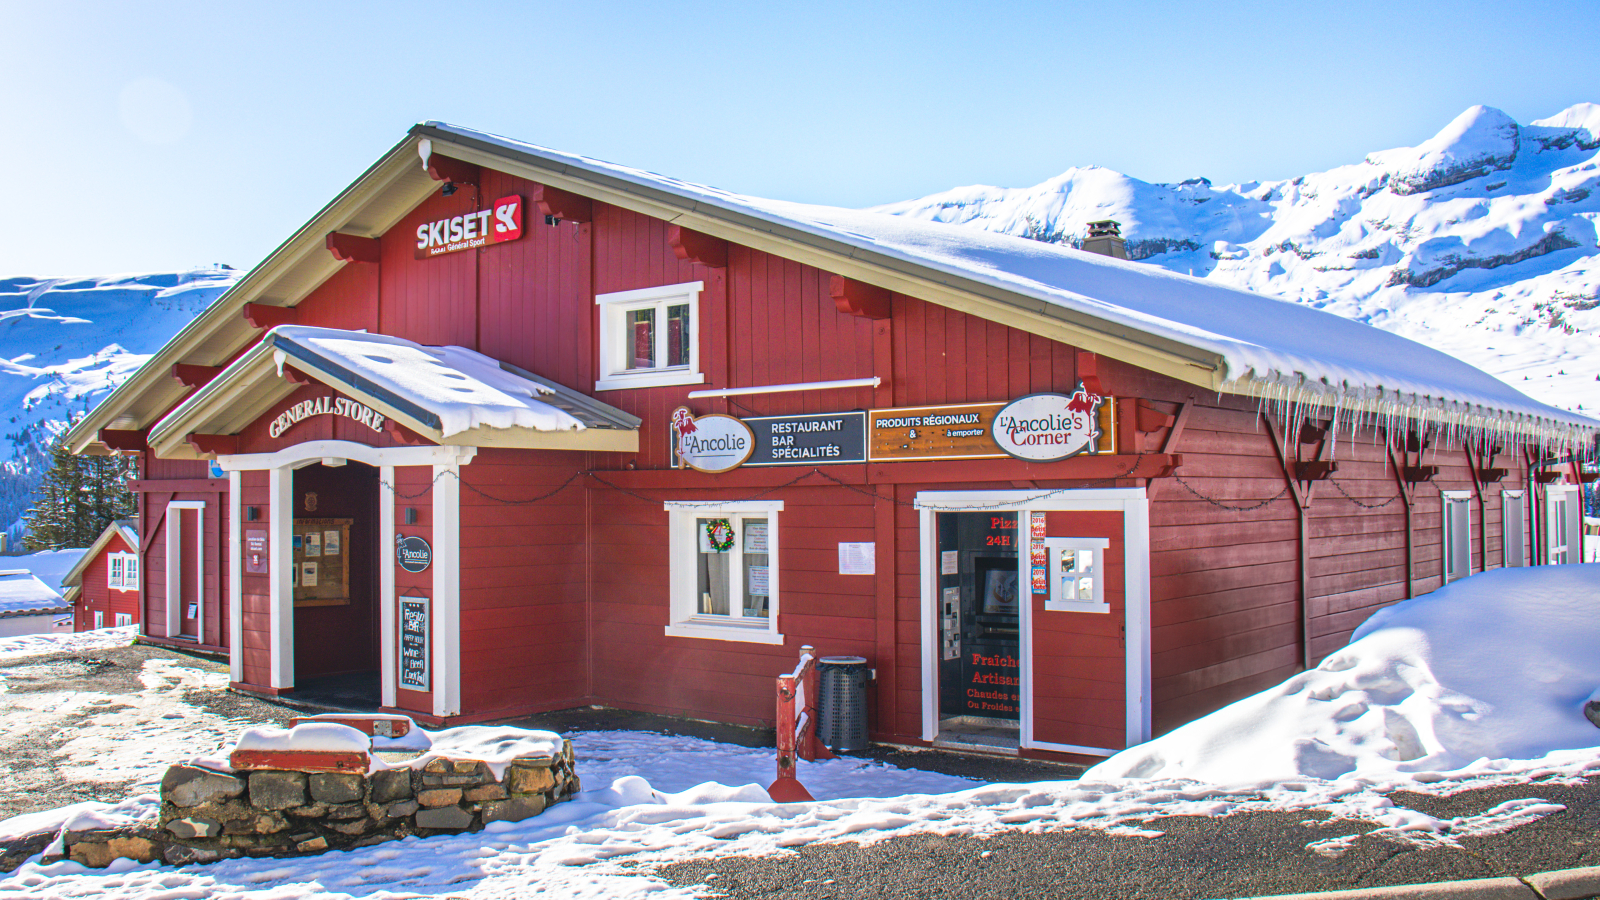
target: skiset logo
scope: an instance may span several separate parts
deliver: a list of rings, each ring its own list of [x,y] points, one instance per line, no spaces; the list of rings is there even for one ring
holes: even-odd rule
[[[418,225],[415,257],[421,259],[518,239],[523,235],[523,201],[520,196],[512,195],[496,200],[490,208]]]

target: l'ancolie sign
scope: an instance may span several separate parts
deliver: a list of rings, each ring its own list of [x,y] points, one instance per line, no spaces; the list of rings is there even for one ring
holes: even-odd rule
[[[991,429],[992,437],[1002,450],[1014,457],[1032,461],[1056,461],[1086,452],[1095,453],[1100,435],[1098,410],[1103,402],[1102,396],[1087,393],[1081,386],[1072,396],[1050,393],[1033,394],[1016,399],[995,413]]]
[[[523,235],[523,199],[515,195],[500,198],[489,208],[417,225],[415,258],[422,259],[518,239]]]
[[[381,432],[384,428],[385,416],[362,404],[342,396],[326,396],[295,403],[278,415],[268,426],[269,437],[278,438],[291,427],[301,421],[312,416],[329,414],[347,417],[377,432]]]

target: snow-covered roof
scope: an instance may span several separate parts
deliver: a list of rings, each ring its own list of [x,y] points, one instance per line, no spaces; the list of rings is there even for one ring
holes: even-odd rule
[[[0,570],[0,618],[63,613],[70,609],[63,597],[25,569]]]
[[[457,346],[425,346],[400,338],[385,335],[305,326],[279,326],[268,336],[273,346],[299,364],[307,364],[323,372],[332,366],[373,387],[417,406],[447,438],[478,428],[527,429],[546,432],[583,430],[593,427],[637,427],[639,419],[556,384],[521,371],[511,371],[500,362],[475,351]]]
[[[445,444],[635,451],[639,418],[582,394],[575,390],[459,346],[426,346],[393,336],[328,328],[284,325],[276,327],[152,427],[148,442],[162,455],[194,453],[185,443],[188,434],[234,434],[295,391],[297,383],[283,375],[286,366],[339,390],[432,441]]]
[[[1404,416],[1457,428],[1573,443],[1590,441],[1600,422],[1535,401],[1485,372],[1437,350],[1365,324],[1322,311],[1159,269],[1040,241],[885,214],[751,197],[439,122],[429,122],[413,130],[417,134],[531,160],[574,179],[593,179],[620,191],[633,190],[693,211],[696,217],[723,217],[742,226],[777,232],[795,244],[808,240],[846,258],[915,266],[923,272],[1009,294],[1011,302],[1049,318],[1094,322],[1103,331],[1163,348],[1187,348],[1197,367],[1216,366],[1218,388],[1279,402],[1328,406],[1367,417]]]
[[[126,545],[136,552],[140,546],[137,521],[133,519],[120,519],[109,523],[92,545],[80,555],[78,559],[61,579],[61,585],[65,587],[80,585],[82,577],[90,564],[102,552],[115,536],[121,536]]]

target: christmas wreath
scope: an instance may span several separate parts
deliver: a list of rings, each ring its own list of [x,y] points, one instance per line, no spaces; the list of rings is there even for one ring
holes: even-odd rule
[[[728,519],[714,519],[706,522],[704,526],[708,544],[716,552],[721,553],[726,552],[732,548],[735,538],[735,533]]]

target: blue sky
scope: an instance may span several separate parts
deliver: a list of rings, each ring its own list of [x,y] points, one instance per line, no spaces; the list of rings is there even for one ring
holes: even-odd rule
[[[0,0],[7,41],[0,63],[0,164],[11,175],[0,221],[0,275],[72,275],[180,268],[213,261],[251,267],[420,120],[439,119],[755,195],[849,206],[882,203],[972,183],[1028,186],[1074,165],[1103,165],[1152,182],[1206,176],[1219,183],[1291,177],[1357,160],[1368,151],[1419,143],[1473,103],[1500,107],[1522,123],[1600,96],[1600,4],[1590,0],[1525,3],[1140,3],[591,3],[349,2],[43,3]]]

